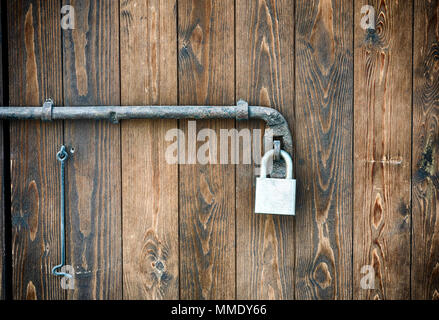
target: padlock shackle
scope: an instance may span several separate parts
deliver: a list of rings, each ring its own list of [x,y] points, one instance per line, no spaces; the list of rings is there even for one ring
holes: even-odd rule
[[[280,154],[281,156],[284,160],[286,164],[286,175],[285,179],[293,179],[293,162],[291,157],[286,151],[282,150],[281,149]],[[260,178],[266,178],[267,174],[267,163],[270,158],[274,157],[275,149],[268,151],[263,157],[261,161],[260,176]]]

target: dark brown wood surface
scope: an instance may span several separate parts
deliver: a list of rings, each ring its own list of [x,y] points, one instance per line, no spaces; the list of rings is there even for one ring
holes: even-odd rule
[[[67,162],[67,224],[68,262],[75,268],[75,290],[69,290],[69,299],[122,299],[122,261],[121,168],[120,125],[115,125],[107,121],[66,121],[64,130],[66,147],[70,150],[74,147],[74,153]],[[83,1],[63,1],[63,4],[71,4],[75,9],[75,30],[63,30],[63,76],[65,105],[120,105],[119,30],[119,6],[117,1],[91,0]]]
[[[412,191],[413,198],[412,219],[413,223],[412,234],[412,265],[411,272],[412,278],[411,286],[413,299],[439,299],[439,1],[425,1],[415,0],[414,5],[414,58],[413,77],[413,136]]]
[[[234,165],[215,165],[188,164],[180,166],[179,175],[180,195],[180,299],[233,299],[235,295],[235,170]],[[219,1],[207,0],[178,0],[178,50],[179,104],[210,105],[233,105],[235,101],[234,52],[234,0]],[[197,132],[204,128],[214,129],[219,141],[220,129],[234,128],[234,121],[196,121]],[[187,121],[179,121],[189,142]]]
[[[375,7],[376,27],[374,32],[363,30],[360,25],[361,17],[360,9],[355,10],[355,78],[354,177],[354,299],[410,299],[410,256],[411,204],[411,118],[412,34],[410,26],[412,19],[412,7],[405,2],[387,1],[361,1],[355,4],[356,9],[367,3]],[[365,266],[373,267],[375,281],[373,290],[361,288],[361,279],[366,277]]]
[[[213,137],[196,142],[195,159],[190,153],[191,134],[188,121],[138,120],[115,125],[105,121],[73,121],[46,123],[38,121],[15,121],[10,124],[10,156],[11,181],[5,181],[5,188],[11,188],[11,231],[3,233],[3,192],[0,199],[0,283],[5,282],[3,264],[3,236],[10,234],[12,251],[10,290],[14,299],[421,299],[439,299],[439,218],[438,214],[439,112],[439,1],[335,0],[118,0],[7,0],[8,65],[9,105],[41,105],[47,97],[53,98],[56,105],[234,105],[238,99],[278,109],[288,119],[294,140],[293,158],[297,183],[296,217],[254,215],[254,187],[258,158],[250,164],[231,165],[231,153],[226,164],[198,164],[196,154]],[[66,167],[67,201],[67,264],[75,267],[75,290],[62,290],[60,277],[53,276],[50,269],[60,262],[60,195],[59,163],[54,156],[64,142],[73,152]],[[213,128],[218,143],[216,163],[220,163],[220,129],[264,129],[263,122],[196,121],[197,134]],[[185,164],[168,164],[165,156],[171,143],[165,135],[175,128],[183,130],[186,140],[178,148],[185,151]],[[75,8],[75,30],[61,29],[61,6],[69,4]],[[375,7],[376,30],[364,30],[361,25],[364,4]],[[372,272],[373,288],[363,288],[366,273]],[[0,124],[0,169],[3,165],[3,130]],[[0,101],[3,87],[0,55]],[[5,295],[0,285],[0,299]]]
[[[289,120],[291,130],[295,128],[294,109],[294,21],[294,1],[236,1],[236,16],[240,18],[236,22],[236,89],[237,99],[244,99],[252,105],[260,105],[276,108]],[[236,269],[237,299],[294,299],[294,218],[254,214],[254,200],[255,163],[252,164],[240,164],[236,170],[236,211],[237,219],[236,248],[237,264]],[[243,122],[238,125],[239,131],[248,128],[262,130],[265,124],[258,122]],[[251,148],[257,148],[258,142],[253,140]],[[244,161],[243,156],[240,163]]]
[[[178,164],[168,164],[165,156],[168,143],[165,139],[167,131],[178,127],[177,121],[138,120],[122,122],[122,179],[123,229],[123,263],[124,299],[179,299],[178,191]],[[121,28],[120,38],[121,44],[121,85],[122,105],[177,105],[177,54],[176,1],[142,0],[121,0],[120,14]]]
[[[63,140],[63,129],[62,122],[44,123],[37,121],[15,121],[10,123],[11,198],[12,242],[12,293],[14,299],[63,299],[67,292],[61,288],[59,279],[51,274],[51,269],[60,262],[59,219],[60,210],[59,175],[59,165],[56,160],[56,155]],[[7,2],[8,20],[9,81],[10,105],[42,105],[46,98],[51,98],[58,104],[62,104],[62,74],[61,37],[59,25],[59,1],[54,0],[42,1],[17,0]]]
[[[297,0],[295,13],[296,23],[295,41],[296,47],[296,103],[295,114],[296,174],[298,182],[296,209],[296,235],[295,298],[300,299],[350,299],[352,295],[352,194],[353,184],[352,177],[353,69],[352,13],[353,7],[351,1],[335,1],[323,0],[319,1]]]

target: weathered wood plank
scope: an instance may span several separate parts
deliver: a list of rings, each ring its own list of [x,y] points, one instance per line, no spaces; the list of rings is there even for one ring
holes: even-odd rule
[[[138,120],[122,122],[122,166],[123,240],[123,263],[124,299],[179,299],[179,279],[178,275],[179,261],[178,222],[178,164],[167,164],[165,156],[166,148],[169,144],[165,139],[167,130],[178,127],[177,121]],[[177,104],[177,42],[175,1],[143,0],[122,0],[120,4],[121,38],[121,101],[123,105],[158,105],[162,104],[173,105]]]
[[[337,1],[323,0],[319,1],[300,0],[296,2],[296,109],[295,133],[296,139],[296,169],[298,184],[296,211],[296,238],[295,295],[297,299],[350,299],[352,295],[352,139],[353,110],[352,101],[353,65],[352,16],[353,4],[349,1]]]
[[[289,122],[292,129],[294,129],[294,20],[294,1],[237,1],[236,14],[239,18],[236,22],[236,50],[237,98],[246,100],[252,105],[263,105],[279,109]],[[236,188],[237,240],[236,254],[237,258],[237,299],[294,299],[294,218],[265,215],[254,215],[254,204],[255,158],[251,164],[241,164],[236,168],[237,180]],[[238,125],[239,129],[262,129],[264,124],[256,122],[250,124],[246,122]],[[258,145],[256,141],[252,141],[254,149]]]
[[[23,121],[10,123],[11,151],[10,157],[11,165],[12,239],[13,299],[65,299],[65,292],[60,285],[60,278],[51,275],[51,268],[60,262],[59,197],[59,165],[54,157],[63,141],[62,122],[44,123],[37,121]],[[47,97],[52,97],[57,104],[62,104],[62,71],[60,21],[60,2],[55,0],[39,1],[20,0],[7,2],[9,53],[9,79],[10,105],[41,105]]]
[[[4,188],[4,147],[3,124],[0,120],[0,183],[0,300],[5,300],[5,278],[4,274],[5,268],[4,269],[5,255],[5,223]],[[3,43],[2,20],[2,7],[0,3],[0,102],[4,106],[3,89],[3,69],[2,65],[3,59],[2,60]]]
[[[414,37],[413,112],[413,157],[412,182],[413,206],[412,219],[413,227],[411,285],[413,299],[439,299],[439,62],[439,1],[426,1],[416,0],[414,10]]]
[[[389,1],[364,1],[355,4],[355,90],[354,181],[354,299],[410,299],[410,228],[411,180],[410,176],[411,164],[411,123],[412,23],[412,7],[405,2]],[[376,26],[375,31],[363,30],[360,23],[362,18],[361,7],[368,4],[375,8]],[[367,289],[365,277],[374,274],[374,289]],[[368,271],[366,266],[373,268]]]
[[[69,292],[69,299],[122,299],[122,255],[121,196],[120,125],[114,125],[106,121],[70,121],[65,123],[65,140],[67,147],[76,149],[74,155],[68,160],[66,168],[67,178],[66,195],[68,208],[67,225],[68,260],[76,271],[75,290]],[[63,1],[63,5],[70,4],[75,8],[75,30],[63,30],[64,84],[65,103],[69,105],[118,105],[120,101],[119,34],[119,5],[117,1],[88,1]]]
[[[235,170],[233,165],[195,164],[193,165],[180,165],[180,271],[181,299],[231,299],[235,297]],[[230,105],[234,103],[234,1],[230,0],[221,1],[186,0],[178,2],[178,18],[179,104],[222,105]],[[234,121],[197,121],[196,125],[198,130],[205,128],[213,129],[219,141],[220,129],[229,129],[234,127]],[[188,134],[188,122],[180,121],[181,126],[188,140],[186,144],[193,142]]]

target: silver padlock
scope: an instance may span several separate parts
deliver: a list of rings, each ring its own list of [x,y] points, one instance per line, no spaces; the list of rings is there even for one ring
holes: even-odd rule
[[[286,175],[285,179],[267,178],[267,166],[268,160],[274,156],[275,150],[269,150],[263,157],[261,161],[261,176],[257,178],[256,183],[255,213],[264,214],[295,215],[296,182],[293,178],[293,162],[289,154],[285,151],[281,150],[281,155],[286,164]]]

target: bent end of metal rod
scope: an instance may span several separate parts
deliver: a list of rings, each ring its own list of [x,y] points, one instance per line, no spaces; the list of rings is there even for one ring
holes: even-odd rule
[[[74,278],[73,277],[71,274],[63,272],[58,272],[57,269],[59,269],[65,266],[63,265],[65,264],[61,264],[59,265],[58,265],[52,268],[52,274],[56,276],[61,276],[70,278]]]

